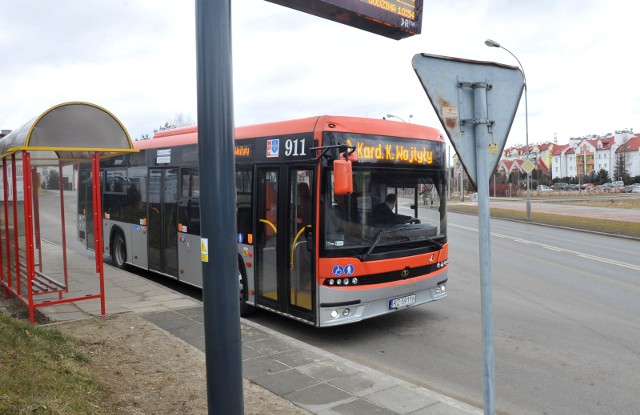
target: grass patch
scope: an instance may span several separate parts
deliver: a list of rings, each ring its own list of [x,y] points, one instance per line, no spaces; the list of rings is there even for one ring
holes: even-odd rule
[[[115,408],[105,404],[109,397],[106,387],[98,382],[91,371],[90,361],[80,350],[80,343],[54,329],[34,326],[0,312],[0,414],[112,414]]]
[[[640,198],[598,198],[600,199],[581,200],[577,200],[565,202],[553,202],[555,203],[559,203],[571,205],[585,206],[596,207],[613,208],[634,209],[640,209]]]
[[[557,215],[545,213],[531,212],[531,222],[549,225],[604,233],[631,237],[640,238],[640,223],[587,218],[571,216]],[[490,208],[491,217],[495,218],[519,220],[526,221],[526,212],[499,208]],[[477,214],[477,206],[473,205],[449,205],[447,210],[459,213]]]

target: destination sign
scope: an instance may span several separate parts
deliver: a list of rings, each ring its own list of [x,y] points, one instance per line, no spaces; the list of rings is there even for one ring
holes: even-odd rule
[[[378,136],[359,135],[340,133],[333,133],[333,141],[345,143],[350,146],[355,147],[358,158],[358,163],[375,163],[400,164],[419,166],[429,166],[434,167],[440,165],[444,147],[443,143],[425,140],[419,140]]]
[[[423,0],[266,0],[271,2],[350,26],[397,40],[421,33]]]

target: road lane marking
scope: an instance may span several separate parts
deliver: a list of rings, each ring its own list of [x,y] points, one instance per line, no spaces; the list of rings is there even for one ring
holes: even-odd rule
[[[607,258],[592,255],[573,250],[551,245],[532,241],[524,240],[520,238],[502,234],[491,232],[491,236],[497,238],[510,240],[527,245],[532,245],[540,247],[544,249],[550,250],[563,253],[575,255],[579,257],[607,264],[640,271],[640,265],[636,265],[619,261],[612,260]],[[451,223],[448,224],[450,226],[474,232],[478,232],[477,228],[470,227]]]

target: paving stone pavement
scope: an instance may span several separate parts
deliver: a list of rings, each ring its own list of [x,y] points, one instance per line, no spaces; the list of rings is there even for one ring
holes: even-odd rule
[[[482,411],[464,403],[348,360],[297,340],[245,319],[241,319],[243,377],[300,407],[319,415],[369,415],[373,414],[448,415],[481,415]],[[201,302],[137,275],[105,265],[105,301],[108,315],[134,313],[190,344],[204,353],[205,345],[203,308]],[[37,309],[53,322],[79,320],[101,315],[100,300],[88,300],[41,307]],[[79,294],[72,287],[95,290],[87,280],[95,277],[95,261],[74,251],[68,251],[70,298]],[[43,246],[45,257],[50,247]]]

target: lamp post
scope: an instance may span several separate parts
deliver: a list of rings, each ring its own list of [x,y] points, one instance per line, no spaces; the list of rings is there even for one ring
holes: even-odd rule
[[[406,123],[406,121],[402,118],[392,114],[387,114],[386,118],[396,118],[400,120],[401,121]],[[414,116],[411,114],[409,116],[409,123],[411,122],[411,118]]]
[[[484,42],[486,46],[500,48],[506,51],[515,58],[523,74],[524,85],[525,107],[525,135],[526,155],[526,159],[530,160],[529,148],[528,133],[528,107],[527,84],[525,72],[523,66],[519,60],[511,51],[507,49],[497,42],[490,39],[488,39]],[[531,222],[531,208],[530,175],[531,174],[527,173],[526,188],[527,186],[526,199],[526,220]]]

